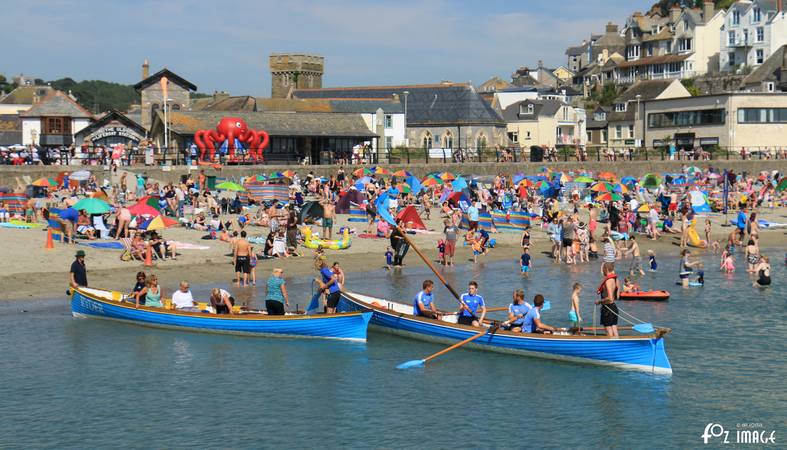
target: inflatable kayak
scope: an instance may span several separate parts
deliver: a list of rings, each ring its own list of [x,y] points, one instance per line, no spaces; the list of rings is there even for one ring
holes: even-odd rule
[[[664,301],[669,299],[670,293],[666,291],[661,290],[659,291],[648,291],[626,292],[620,292],[620,300],[632,300],[655,301]]]

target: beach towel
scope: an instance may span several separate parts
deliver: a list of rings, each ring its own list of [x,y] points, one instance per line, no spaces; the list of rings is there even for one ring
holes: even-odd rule
[[[170,241],[175,247],[178,251],[181,250],[207,250],[211,248],[208,246],[200,245],[184,242],[174,241]]]
[[[9,222],[4,222],[0,223],[0,227],[4,228],[23,229],[32,229],[34,224],[29,224],[22,222],[13,221]]]
[[[104,249],[121,250],[126,247],[120,242],[85,242],[81,241],[76,243],[82,245],[97,249]]]

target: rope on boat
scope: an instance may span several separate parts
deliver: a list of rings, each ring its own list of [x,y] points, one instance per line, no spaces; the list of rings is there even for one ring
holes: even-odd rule
[[[623,320],[633,326],[638,324],[647,323],[636,317],[631,314],[624,311],[618,306],[618,312],[621,313],[638,322],[639,323],[635,323],[625,317],[621,316],[620,314],[616,314],[619,318]]]

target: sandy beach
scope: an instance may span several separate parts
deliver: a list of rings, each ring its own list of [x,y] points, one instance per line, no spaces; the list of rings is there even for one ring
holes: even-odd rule
[[[5,229],[0,229],[0,246],[6,256],[6,265],[0,278],[0,300],[52,298],[64,295],[67,286],[68,272],[76,250],[86,250],[89,285],[127,291],[133,284],[135,273],[140,270],[157,274],[166,292],[172,292],[180,280],[187,280],[193,284],[212,284],[229,285],[234,277],[228,243],[215,240],[202,240],[203,232],[182,228],[167,229],[164,233],[165,239],[210,247],[206,250],[180,249],[177,260],[155,261],[153,268],[145,268],[140,262],[120,261],[121,250],[96,249],[81,245],[70,245],[55,243],[55,249],[45,250],[46,233],[43,228],[25,229]],[[385,265],[384,252],[389,243],[388,239],[368,239],[355,237],[350,249],[326,252],[329,262],[339,261],[346,272],[355,273],[380,269]],[[300,247],[303,256],[276,260],[260,260],[257,269],[258,283],[263,283],[274,267],[284,268],[287,278],[316,274],[312,262],[312,250]],[[479,257],[479,261],[511,259],[513,268],[521,253],[518,232],[501,232],[491,235],[498,243],[487,255]],[[435,212],[430,220],[425,222],[430,232],[410,235],[416,243],[433,261],[438,259],[436,243],[441,236],[442,224]],[[641,235],[638,241],[643,254],[650,248],[660,257],[678,255],[679,235],[671,235],[654,242]],[[549,252],[550,246],[545,233],[538,225],[531,232],[532,250],[535,272],[539,265],[554,264],[553,260],[543,252]],[[786,229],[762,230],[760,245],[766,255],[770,249],[784,249]],[[712,239],[724,244],[731,227],[721,227],[725,215],[713,215]],[[762,209],[759,214],[760,218],[775,222],[787,222],[787,209]],[[472,265],[470,249],[458,242],[455,263]],[[361,234],[366,226],[362,223],[348,223],[348,215],[339,215],[334,230],[344,225],[356,228]],[[405,261],[406,266],[421,266],[425,263],[411,250]],[[250,236],[266,236],[267,228],[247,227]],[[783,256],[779,254],[772,254],[772,263],[778,263]],[[292,293],[305,298],[306,293]],[[585,217],[586,211],[580,211],[581,217]],[[694,249],[701,253],[709,250]],[[517,275],[512,268],[512,277]]]

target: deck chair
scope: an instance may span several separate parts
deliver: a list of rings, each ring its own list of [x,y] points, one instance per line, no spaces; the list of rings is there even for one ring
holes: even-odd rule
[[[134,259],[132,254],[131,247],[132,238],[120,238],[119,240],[123,245],[123,251],[121,252],[120,259],[123,261],[131,261]]]
[[[98,232],[100,239],[107,239],[109,236],[109,230],[104,223],[102,216],[93,216],[93,225],[94,229]]]

